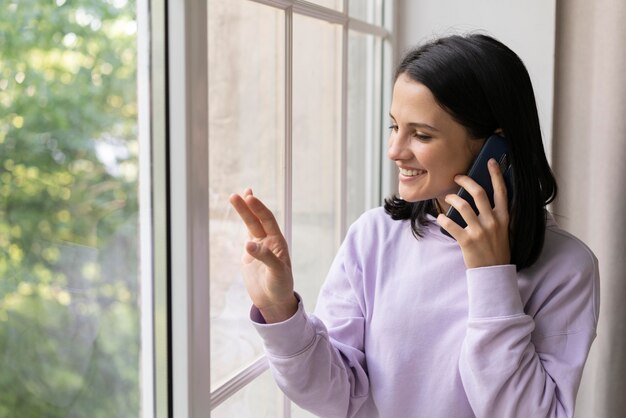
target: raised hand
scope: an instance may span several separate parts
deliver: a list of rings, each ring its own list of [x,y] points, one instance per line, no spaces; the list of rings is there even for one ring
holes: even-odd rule
[[[479,211],[477,216],[467,201],[455,194],[446,195],[445,201],[456,209],[467,223],[467,227],[463,228],[441,213],[437,218],[437,222],[453,236],[461,247],[465,263],[467,268],[472,268],[506,264],[510,264],[509,223],[509,217],[506,184],[496,160],[492,159],[487,163],[494,191],[494,208],[492,208],[484,189],[469,176],[463,175],[455,177],[455,182],[471,194]]]
[[[287,243],[279,227],[273,214],[259,199],[255,197],[250,189],[246,189],[242,196],[235,194],[231,195],[229,200],[247,227],[249,236],[242,259],[242,270],[247,291],[254,304],[260,311],[267,323],[281,322],[291,317],[297,310],[298,302],[294,293],[294,283]]]

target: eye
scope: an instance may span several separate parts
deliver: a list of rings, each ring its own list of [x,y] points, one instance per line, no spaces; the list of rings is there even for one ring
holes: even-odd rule
[[[398,125],[392,123],[388,128],[390,128],[388,129],[394,132],[397,132],[398,130]]]
[[[427,141],[431,139],[432,138],[431,136],[419,131],[415,131],[412,136],[417,139],[421,141]]]

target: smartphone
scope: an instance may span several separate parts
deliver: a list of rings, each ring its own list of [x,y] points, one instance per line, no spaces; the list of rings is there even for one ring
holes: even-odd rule
[[[509,207],[512,201],[514,192],[513,187],[513,168],[511,165],[509,154],[509,148],[505,139],[501,135],[493,134],[485,142],[478,155],[474,161],[467,175],[476,181],[486,192],[492,208],[494,207],[494,192],[492,183],[487,164],[492,157],[498,162],[506,184]],[[461,215],[455,208],[451,206],[445,215],[454,221],[464,229],[467,224]],[[457,194],[468,202],[476,214],[479,212],[471,195],[462,187]],[[442,234],[452,237],[444,228],[440,227]]]

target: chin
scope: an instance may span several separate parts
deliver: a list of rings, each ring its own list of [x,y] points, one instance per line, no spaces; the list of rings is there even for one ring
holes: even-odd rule
[[[407,202],[411,203],[415,203],[421,201],[431,200],[433,198],[429,197],[417,196],[400,192],[399,191],[398,195],[401,199]]]

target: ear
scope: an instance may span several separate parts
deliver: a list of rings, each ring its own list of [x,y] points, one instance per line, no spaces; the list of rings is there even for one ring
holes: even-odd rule
[[[503,132],[502,128],[499,128],[495,130],[494,133],[504,137],[505,136]]]

